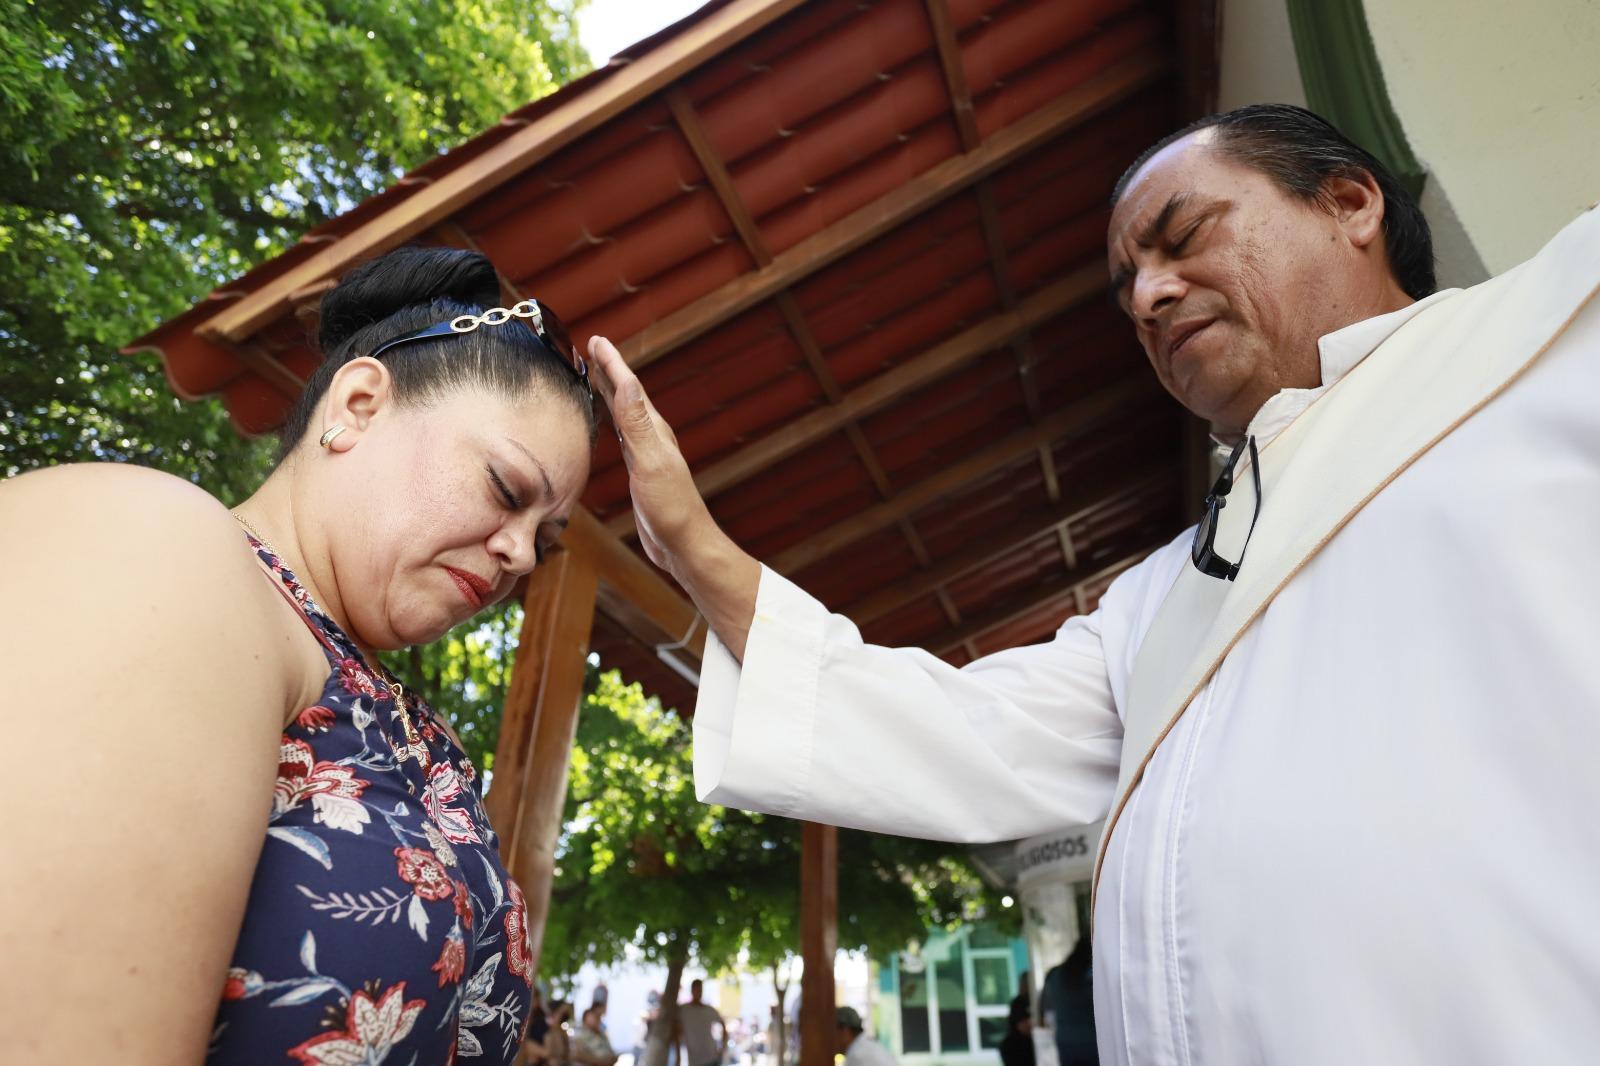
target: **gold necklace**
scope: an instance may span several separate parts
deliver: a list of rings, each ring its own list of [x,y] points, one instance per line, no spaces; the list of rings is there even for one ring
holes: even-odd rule
[[[431,760],[412,719],[402,684],[380,663],[375,668],[389,690],[401,717],[407,745],[400,754],[400,760],[415,759],[426,773],[430,767]],[[230,511],[234,518],[271,554],[281,561],[282,556],[239,511]]]
[[[272,554],[281,559],[281,555],[270,544],[241,513],[235,510],[230,510],[230,514],[263,546]]]

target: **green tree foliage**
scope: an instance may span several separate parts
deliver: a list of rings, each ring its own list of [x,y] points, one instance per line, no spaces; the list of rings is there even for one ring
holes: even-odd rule
[[[154,356],[120,357],[116,348],[193,304],[211,289],[288,247],[303,232],[587,68],[572,19],[585,0],[443,0],[401,5],[369,0],[0,0],[0,367],[0,477],[54,463],[92,459],[136,461],[189,477],[231,502],[253,489],[267,470],[268,445],[239,439],[218,403],[181,404],[170,394]]]
[[[603,965],[621,959],[629,947],[670,966],[692,956],[712,972],[737,963],[766,969],[798,949],[799,935],[800,822],[698,803],[694,792],[688,730],[684,722],[612,672],[600,675],[580,714],[551,910],[540,967],[544,975],[571,975],[586,961]],[[902,948],[929,927],[1001,910],[959,850],[951,845],[842,830],[839,835],[839,947],[883,953]]]

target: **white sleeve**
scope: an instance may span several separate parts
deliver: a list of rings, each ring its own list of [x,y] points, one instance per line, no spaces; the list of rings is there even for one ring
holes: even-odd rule
[[[1103,610],[1070,619],[1049,643],[1000,652],[958,669],[921,649],[891,649],[864,643],[856,627],[771,570],[763,569],[743,666],[712,636],[707,639],[693,729],[696,790],[702,801],[847,827],[924,838],[979,842],[1015,839],[1104,818],[1113,797],[1122,736],[1102,634]]]

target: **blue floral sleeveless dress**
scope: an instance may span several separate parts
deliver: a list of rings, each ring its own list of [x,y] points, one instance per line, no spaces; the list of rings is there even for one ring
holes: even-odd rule
[[[509,1063],[515,1058],[530,1010],[532,974],[522,893],[507,876],[476,789],[474,767],[422,701],[405,692],[403,707],[345,634],[313,601],[281,560],[253,536],[248,539],[323,647],[331,668],[319,702],[301,711],[283,736],[269,825],[217,1016],[207,1062],[218,1064],[281,1063],[419,1066],[458,1062]]]

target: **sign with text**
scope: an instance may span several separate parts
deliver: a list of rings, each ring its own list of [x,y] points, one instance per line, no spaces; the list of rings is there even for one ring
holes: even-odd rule
[[[1022,886],[1044,878],[1061,879],[1071,881],[1086,880],[1091,877],[1094,858],[1103,826],[1102,822],[1088,826],[1041,835],[1020,842],[1017,846],[1018,882]]]

